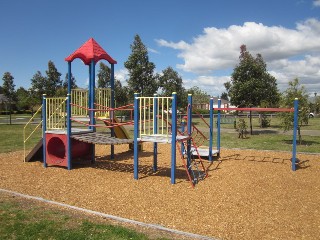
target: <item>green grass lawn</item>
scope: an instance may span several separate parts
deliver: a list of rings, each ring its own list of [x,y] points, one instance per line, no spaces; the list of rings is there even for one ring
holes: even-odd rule
[[[93,239],[104,239],[125,240],[129,239],[136,240],[146,240],[150,238],[147,235],[119,226],[112,225],[90,220],[80,214],[76,215],[72,214],[67,211],[63,211],[52,207],[46,209],[44,206],[25,200],[18,201],[16,198],[7,198],[0,195],[0,239],[54,239],[66,239],[70,240]],[[156,238],[159,239],[166,239],[164,238]]]
[[[257,118],[253,118],[253,135],[247,134],[247,139],[239,139],[237,133],[234,128],[233,124],[221,124],[222,131],[221,134],[221,147],[226,148],[238,148],[259,149],[276,150],[291,151],[292,145],[292,131],[286,132],[285,134],[281,128],[279,119],[274,116],[271,120],[271,127],[261,129],[259,126],[259,122]],[[11,125],[1,124],[0,127],[1,135],[0,148],[0,152],[9,152],[23,149],[23,131],[24,125],[17,124]],[[301,152],[320,153],[320,135],[313,136],[306,134],[302,134],[302,143],[297,145],[297,151]],[[310,131],[315,130],[320,131],[320,118],[311,118],[308,125],[301,127],[302,131],[306,130]],[[41,138],[41,129],[38,129],[27,142],[26,149],[31,149]],[[193,121],[196,126],[208,136],[208,128],[200,118],[194,118]],[[34,129],[35,125],[32,125],[25,130],[28,136]],[[133,135],[132,126],[129,132],[132,137]],[[214,132],[214,142],[216,142],[216,135]],[[246,119],[248,126],[249,124],[249,119]],[[208,117],[205,121],[209,122]],[[100,128],[98,131],[102,131]]]
[[[269,150],[292,151],[292,140],[293,136],[292,130],[285,133],[281,127],[280,118],[274,117],[271,120],[271,125],[267,128],[260,128],[259,119],[257,118],[253,118],[253,136],[248,133],[245,139],[238,139],[238,132],[234,128],[234,124],[221,124],[221,148],[233,148],[254,149]],[[302,133],[302,140],[301,144],[297,144],[297,151],[299,152],[320,153],[320,132],[318,136],[313,136],[307,133]],[[320,123],[320,118],[310,118],[308,124],[301,127],[302,131],[306,130],[310,131],[315,130],[320,131]],[[209,136],[208,128],[201,118],[193,118],[193,122],[197,128],[204,132],[207,137]],[[217,136],[214,131],[214,146],[216,146]],[[245,118],[248,127],[247,130],[249,133],[249,118]],[[209,118],[204,119],[209,125]],[[215,118],[213,122],[217,122]]]

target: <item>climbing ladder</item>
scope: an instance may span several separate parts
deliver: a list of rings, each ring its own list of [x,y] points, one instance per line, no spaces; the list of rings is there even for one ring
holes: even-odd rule
[[[208,175],[196,145],[194,145],[193,138],[189,139],[190,140],[184,140],[180,142],[177,142],[177,146],[176,146],[179,150],[180,155],[185,169],[189,180],[193,188],[194,188],[196,184],[200,181],[205,179]],[[191,140],[190,152],[190,156],[187,156],[187,141]]]

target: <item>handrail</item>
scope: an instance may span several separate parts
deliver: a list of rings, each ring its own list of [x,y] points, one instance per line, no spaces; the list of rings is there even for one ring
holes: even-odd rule
[[[26,143],[31,137],[34,133],[39,127],[40,126],[42,125],[43,120],[40,121],[40,122],[35,128],[28,136],[27,138],[26,135],[26,129],[28,125],[32,122],[35,117],[40,111],[42,109],[42,105],[41,105],[34,115],[31,117],[29,121],[28,121],[24,127],[23,132],[23,136],[24,140],[23,138],[24,146],[24,161],[25,163],[26,153]]]
[[[46,102],[47,106],[46,108],[47,112],[46,113],[47,129],[66,129],[66,123],[65,116],[66,118],[66,113],[65,111],[61,111],[65,105],[67,98],[65,97],[60,97],[56,98],[46,98]],[[50,108],[50,107],[51,103],[52,105],[57,104],[57,105],[55,108],[55,109]],[[60,109],[60,113],[59,111]]]

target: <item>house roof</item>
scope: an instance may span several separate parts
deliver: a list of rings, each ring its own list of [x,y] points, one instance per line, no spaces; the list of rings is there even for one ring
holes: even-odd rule
[[[222,99],[221,100],[221,104],[229,104],[230,102],[228,100]],[[213,99],[214,103],[217,103],[219,101],[217,100],[221,98],[216,97],[210,97]]]
[[[118,62],[112,58],[93,38],[91,38],[86,42],[79,48],[73,53],[66,58],[65,57],[65,61],[72,62],[74,59],[79,58],[85,63],[83,64],[89,65],[93,59],[96,64],[99,60],[105,59],[103,60],[107,60],[110,64],[115,64]]]

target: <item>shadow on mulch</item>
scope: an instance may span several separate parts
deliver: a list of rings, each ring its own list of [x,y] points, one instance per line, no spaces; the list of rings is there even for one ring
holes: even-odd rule
[[[291,165],[291,158],[272,157],[266,156],[260,156],[252,155],[244,156],[240,154],[231,154],[233,155],[228,155],[223,157],[214,159],[214,161],[208,165],[207,170],[208,172],[217,170],[221,169],[221,165],[226,161],[247,161],[263,163],[284,164]],[[310,167],[310,160],[299,161],[295,164],[297,165],[297,169],[305,169]]]
[[[118,153],[114,155],[114,159],[110,159],[110,155],[104,156],[99,156],[95,158],[95,164],[86,164],[86,166],[97,169],[101,169],[106,170],[118,172],[132,173],[132,175],[134,171],[133,158],[133,150],[129,150],[124,152]],[[139,179],[145,178],[151,176],[161,176],[170,178],[171,174],[171,167],[164,167],[158,166],[157,171],[154,173],[152,163],[148,164],[141,164],[140,162],[138,171],[139,175]],[[187,180],[186,170],[177,168],[176,171],[176,180]],[[153,156],[153,152],[147,152],[141,151],[143,152],[139,152],[139,158],[147,158]],[[159,152],[158,155],[162,155]],[[85,165],[80,166],[84,167]]]

